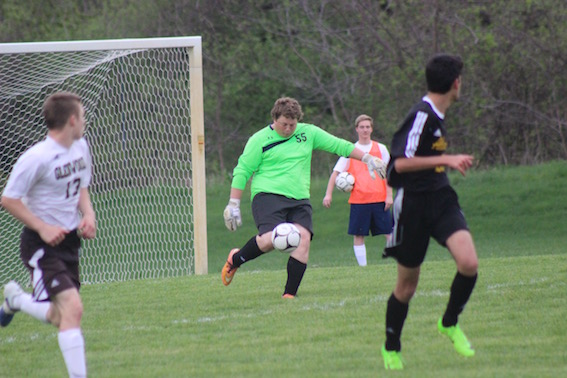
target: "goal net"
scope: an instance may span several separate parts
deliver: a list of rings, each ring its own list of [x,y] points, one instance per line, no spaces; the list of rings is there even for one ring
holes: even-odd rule
[[[33,144],[45,138],[47,130],[40,114],[45,97],[57,91],[72,91],[82,97],[86,113],[86,135],[93,157],[93,179],[90,189],[91,197],[97,217],[97,238],[83,241],[81,253],[81,275],[83,283],[95,283],[207,273],[207,261],[201,37],[177,37],[172,38],[0,44],[0,190],[4,189],[10,172],[17,158]],[[12,278],[27,285],[29,277],[19,258],[19,237],[22,226],[2,208],[0,212],[0,286]]]

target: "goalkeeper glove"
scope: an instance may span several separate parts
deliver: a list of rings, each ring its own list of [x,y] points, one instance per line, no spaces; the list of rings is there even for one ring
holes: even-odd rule
[[[379,158],[368,153],[365,153],[362,158],[361,161],[367,165],[370,175],[375,180],[375,171],[378,175],[383,180],[386,176],[386,166],[383,161]]]
[[[235,230],[242,225],[241,213],[239,208],[240,200],[231,198],[228,203],[224,210],[223,215],[226,228],[231,231],[235,231]]]

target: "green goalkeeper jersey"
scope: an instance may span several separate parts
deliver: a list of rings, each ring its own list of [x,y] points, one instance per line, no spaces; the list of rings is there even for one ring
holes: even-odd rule
[[[310,198],[311,162],[313,150],[322,150],[342,156],[348,157],[355,147],[353,143],[336,137],[313,124],[298,123],[294,134],[288,138],[283,138],[269,125],[252,135],[248,141],[233,173],[232,187],[243,190],[249,179],[253,176],[251,187],[251,198],[262,192],[282,195],[294,199],[306,199]]]

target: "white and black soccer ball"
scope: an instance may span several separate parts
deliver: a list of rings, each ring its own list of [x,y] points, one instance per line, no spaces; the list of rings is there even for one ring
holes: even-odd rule
[[[345,171],[338,174],[335,181],[335,185],[337,189],[343,192],[350,192],[352,191],[354,186],[355,180],[354,176],[348,172]]]
[[[281,252],[289,253],[295,250],[299,246],[301,238],[300,232],[294,224],[290,223],[281,223],[274,228],[272,232],[272,242],[275,249]]]

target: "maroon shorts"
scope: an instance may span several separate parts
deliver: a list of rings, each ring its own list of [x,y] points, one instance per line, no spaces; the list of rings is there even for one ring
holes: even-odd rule
[[[53,247],[46,244],[36,232],[24,226],[21,236],[21,241],[20,245],[21,253],[20,255],[23,262],[31,274],[33,289],[33,295],[35,300],[40,301],[48,300],[62,291],[72,288],[80,289],[79,272],[79,250],[81,245],[81,241],[77,234],[76,230],[70,232],[61,243]]]

